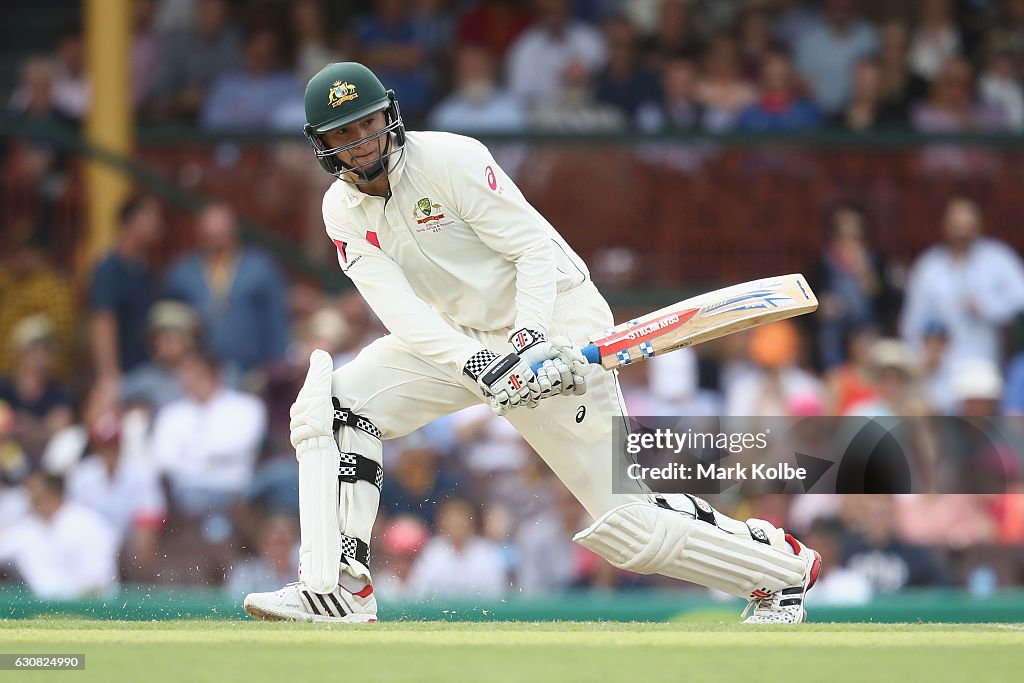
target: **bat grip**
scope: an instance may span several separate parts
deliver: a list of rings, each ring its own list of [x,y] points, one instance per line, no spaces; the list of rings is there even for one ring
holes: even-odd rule
[[[596,364],[601,364],[601,356],[598,348],[594,343],[590,343],[581,349],[580,350],[584,357],[589,363]],[[535,373],[542,367],[543,363],[535,363],[530,369]]]

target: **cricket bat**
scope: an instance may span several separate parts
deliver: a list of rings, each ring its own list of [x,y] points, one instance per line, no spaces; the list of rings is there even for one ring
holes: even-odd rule
[[[743,330],[815,311],[819,303],[802,274],[789,274],[744,283],[709,292],[677,303],[590,336],[590,343],[580,350],[588,361],[611,370],[664,353],[712,340]]]

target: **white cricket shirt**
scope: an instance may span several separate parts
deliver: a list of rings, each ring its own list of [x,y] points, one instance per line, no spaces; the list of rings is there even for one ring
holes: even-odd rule
[[[481,344],[459,329],[488,332],[526,327],[547,332],[556,295],[590,279],[585,265],[544,217],[531,206],[481,142],[468,137],[438,132],[411,132],[406,135],[405,152],[391,158],[389,199],[367,195],[340,179],[328,189],[322,206],[327,233],[337,246],[340,266],[390,332],[428,359],[459,372],[469,357],[481,349]]]

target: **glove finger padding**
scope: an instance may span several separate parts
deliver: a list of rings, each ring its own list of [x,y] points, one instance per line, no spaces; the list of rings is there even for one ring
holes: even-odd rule
[[[566,338],[560,336],[552,339],[550,344],[560,352],[560,357],[568,366],[572,379],[565,384],[571,388],[571,392],[562,392],[566,395],[570,394],[578,396],[586,393],[586,384],[585,373],[588,363],[581,351]]]
[[[543,377],[549,388],[543,395],[545,397],[549,395],[570,395],[573,390],[573,378],[571,370],[560,358],[556,358],[545,361],[537,373],[539,377]]]

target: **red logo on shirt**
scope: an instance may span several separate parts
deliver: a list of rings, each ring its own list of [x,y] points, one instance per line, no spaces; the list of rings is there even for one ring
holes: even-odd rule
[[[493,169],[491,166],[487,166],[485,170],[485,175],[488,185],[492,191],[497,190],[497,182],[495,174]]]
[[[381,248],[379,242],[378,237],[376,232],[372,231],[366,231],[366,237],[367,241],[379,249]]]
[[[332,240],[341,255],[344,262],[347,263],[346,243],[342,241],[334,239],[336,240]]]

